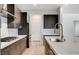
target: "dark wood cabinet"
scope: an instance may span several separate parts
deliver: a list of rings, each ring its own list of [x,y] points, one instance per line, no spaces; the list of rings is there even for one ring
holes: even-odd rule
[[[48,43],[44,37],[43,39],[43,44],[45,48],[45,55],[55,55],[57,54],[53,51],[55,50],[52,50],[50,45]]]
[[[27,20],[27,12],[21,12],[21,24],[22,26],[26,26]]]
[[[45,29],[49,29],[54,28],[56,23],[58,23],[58,15],[44,15],[44,27]],[[55,28],[58,28],[58,24],[57,27]]]
[[[7,4],[7,11],[13,14],[14,16],[15,8],[14,10],[15,6],[14,4]]]
[[[26,40],[28,39],[24,38],[22,39],[21,39],[18,41],[5,48],[1,50],[1,55],[21,55],[24,51],[26,48]]]
[[[18,28],[18,34],[21,35],[28,35],[29,33],[29,23],[27,23],[27,12],[21,12],[21,20],[20,24],[21,28]]]
[[[14,17],[8,14],[7,15],[8,27],[9,28],[14,28],[14,24],[12,22],[15,20]],[[13,4],[7,4],[7,11],[14,15],[15,13],[15,5]]]

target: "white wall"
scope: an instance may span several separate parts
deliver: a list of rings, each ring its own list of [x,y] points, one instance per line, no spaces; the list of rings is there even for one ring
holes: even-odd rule
[[[64,12],[62,16],[63,24],[64,36],[66,37],[70,37],[75,36],[75,35],[74,28],[75,30],[74,25],[74,21],[79,21],[79,14],[66,14]]]
[[[75,36],[75,30],[74,25],[74,21],[79,21],[79,5],[77,4],[72,4],[68,5],[64,5],[60,7],[60,20],[63,25],[63,28],[64,32],[63,30],[64,34],[64,37],[71,37]]]
[[[64,9],[63,12],[65,13],[69,13],[73,14],[71,13],[75,14],[79,14],[79,4],[67,4],[69,5],[64,5],[63,8]]]

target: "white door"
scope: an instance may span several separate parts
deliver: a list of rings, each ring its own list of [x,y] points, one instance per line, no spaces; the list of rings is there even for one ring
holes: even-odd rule
[[[29,24],[30,22],[30,28],[29,26],[31,37],[31,41],[41,41],[42,35],[42,15],[35,14],[31,14],[33,15],[30,15],[30,20]]]

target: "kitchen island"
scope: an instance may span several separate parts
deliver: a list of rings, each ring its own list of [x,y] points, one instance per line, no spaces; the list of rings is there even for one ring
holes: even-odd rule
[[[57,42],[53,41],[56,39],[53,37],[49,38],[51,37],[46,37],[44,38],[45,52],[46,54],[55,55],[78,55],[79,53],[79,45],[78,47],[79,43],[79,38],[77,37],[71,37],[65,38],[67,39],[63,42]],[[52,39],[51,40],[51,38],[52,38]]]
[[[1,53],[1,55],[19,55],[23,53],[23,52],[26,48],[26,42],[27,38],[26,40],[27,35],[19,35],[17,38],[9,42],[2,42],[0,43],[1,45],[0,49]]]

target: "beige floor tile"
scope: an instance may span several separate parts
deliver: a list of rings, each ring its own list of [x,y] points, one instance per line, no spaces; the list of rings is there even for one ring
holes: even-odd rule
[[[42,43],[40,42],[32,42],[31,41],[30,46],[28,49],[27,47],[23,54],[24,55],[44,55],[45,53],[44,54],[45,50],[44,52],[44,47]]]

